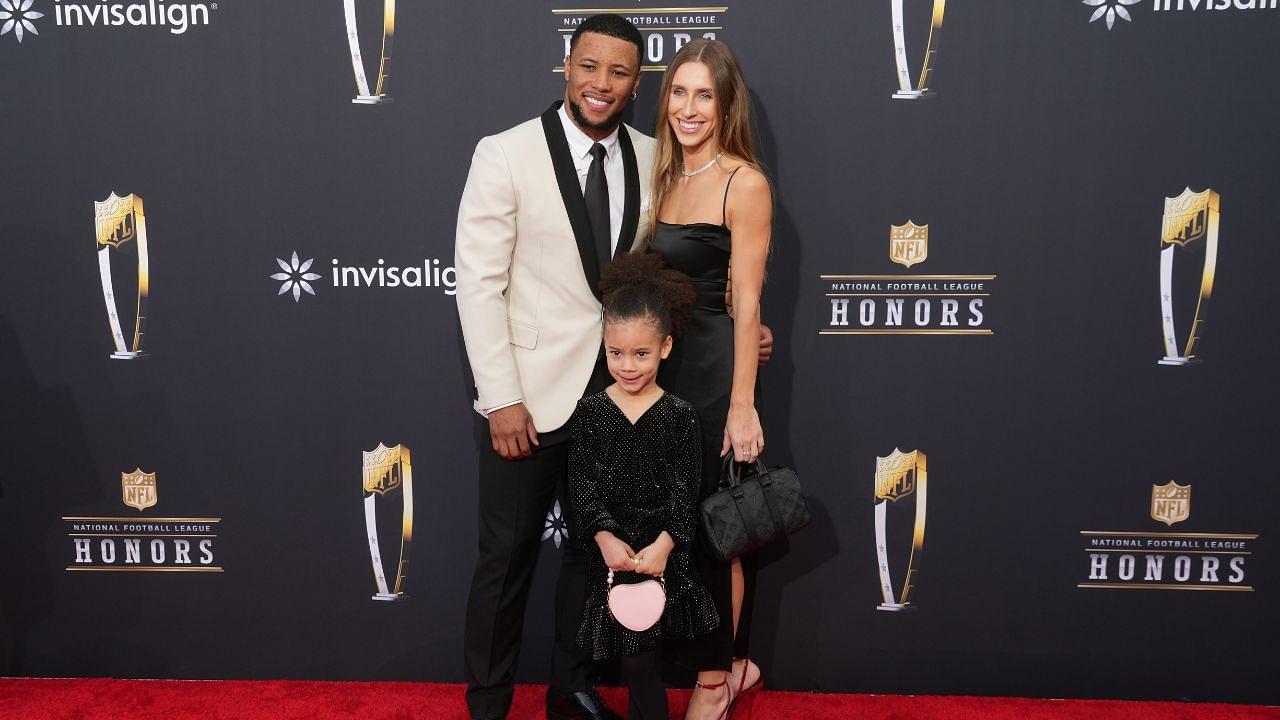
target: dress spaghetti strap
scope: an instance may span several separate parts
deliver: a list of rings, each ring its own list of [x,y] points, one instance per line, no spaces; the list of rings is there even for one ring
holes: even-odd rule
[[[742,167],[741,165],[733,171],[726,183],[723,201],[722,202],[722,221],[720,225],[723,227],[727,227],[727,200],[730,186],[734,176]]]

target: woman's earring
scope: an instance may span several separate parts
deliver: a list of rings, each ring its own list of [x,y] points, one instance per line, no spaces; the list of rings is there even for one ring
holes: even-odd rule
[[[637,99],[638,91],[633,93],[629,98],[633,101]]]

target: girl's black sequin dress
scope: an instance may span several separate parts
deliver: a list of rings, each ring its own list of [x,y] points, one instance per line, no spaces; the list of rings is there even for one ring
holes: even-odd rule
[[[569,458],[569,490],[575,538],[594,558],[588,579],[587,604],[577,636],[578,644],[591,650],[594,660],[637,654],[656,647],[659,638],[689,640],[713,631],[720,620],[709,593],[691,564],[690,551],[695,534],[698,492],[701,479],[701,440],[696,412],[690,404],[666,392],[633,424],[604,391],[578,401]],[[593,535],[605,529],[638,551],[649,545],[665,530],[677,544],[669,556],[664,576],[668,602],[662,619],[654,628],[638,633],[624,628],[612,617],[607,604],[607,569]],[[643,581],[650,576],[616,572],[615,583]]]

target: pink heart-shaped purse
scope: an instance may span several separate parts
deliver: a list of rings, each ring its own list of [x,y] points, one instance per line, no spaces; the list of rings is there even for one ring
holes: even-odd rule
[[[640,632],[650,629],[661,619],[665,609],[666,599],[665,586],[661,576],[637,583],[613,585],[614,571],[610,569],[608,575],[608,606],[613,617],[623,626],[633,631]]]

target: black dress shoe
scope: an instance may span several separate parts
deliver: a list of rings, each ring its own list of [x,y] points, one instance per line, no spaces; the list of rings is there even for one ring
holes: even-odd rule
[[[547,720],[623,720],[623,718],[609,709],[594,687],[585,691],[566,694],[549,687],[546,696],[546,712]]]

